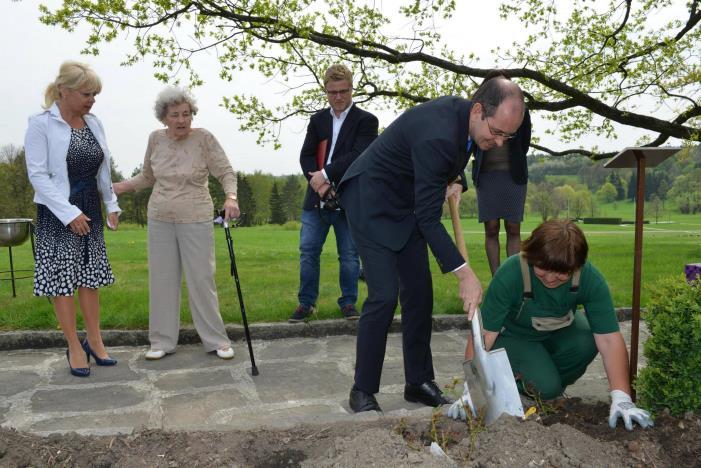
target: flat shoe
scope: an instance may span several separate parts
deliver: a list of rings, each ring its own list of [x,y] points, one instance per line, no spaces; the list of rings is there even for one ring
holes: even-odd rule
[[[166,352],[162,350],[151,349],[145,353],[145,359],[148,360],[159,360],[163,358],[167,353]]]
[[[233,358],[235,353],[233,347],[228,346],[230,347],[218,349],[216,351],[217,356],[222,359],[228,360]]]

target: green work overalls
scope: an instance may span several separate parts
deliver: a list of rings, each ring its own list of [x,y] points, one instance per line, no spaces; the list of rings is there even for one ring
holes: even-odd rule
[[[550,308],[543,307],[532,294],[530,270],[522,256],[521,267],[524,284],[523,300],[520,310],[515,319],[507,319],[492,349],[505,348],[520,391],[531,395],[535,390],[542,399],[552,399],[562,394],[565,388],[583,375],[587,367],[596,356],[597,350],[592,332],[582,311],[576,312],[579,275],[579,271],[574,272],[571,282],[568,307]]]

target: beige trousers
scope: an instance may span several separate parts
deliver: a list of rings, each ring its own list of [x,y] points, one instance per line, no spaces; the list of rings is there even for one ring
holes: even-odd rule
[[[193,323],[207,352],[231,345],[220,313],[214,277],[215,265],[212,222],[194,223],[171,223],[148,219],[148,254],[150,295],[149,336],[152,349],[173,352],[178,342],[180,319],[181,285],[183,270],[188,290],[189,302]]]

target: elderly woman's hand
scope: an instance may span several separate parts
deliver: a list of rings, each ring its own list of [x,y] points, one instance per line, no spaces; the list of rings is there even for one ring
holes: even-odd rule
[[[108,214],[107,219],[107,225],[108,229],[115,231],[117,230],[119,222],[119,212],[112,212]]]
[[[132,191],[132,188],[130,184],[126,181],[121,181],[123,182],[116,182],[112,184],[113,189],[114,193],[118,196],[124,193]]]
[[[228,220],[240,217],[240,209],[237,200],[231,199],[232,198],[227,198],[223,206],[225,220]]]

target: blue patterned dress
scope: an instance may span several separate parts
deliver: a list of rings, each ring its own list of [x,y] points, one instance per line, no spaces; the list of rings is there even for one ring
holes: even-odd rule
[[[89,219],[90,233],[84,236],[75,234],[66,226],[44,205],[37,204],[36,255],[34,279],[34,295],[39,296],[72,296],[77,288],[82,287],[94,289],[111,284],[115,281],[107,256],[104,238],[103,220],[100,197],[97,187],[96,177],[104,158],[103,150],[87,125],[82,128],[71,130],[71,138],[66,160],[71,192],[68,201],[79,208]]]

